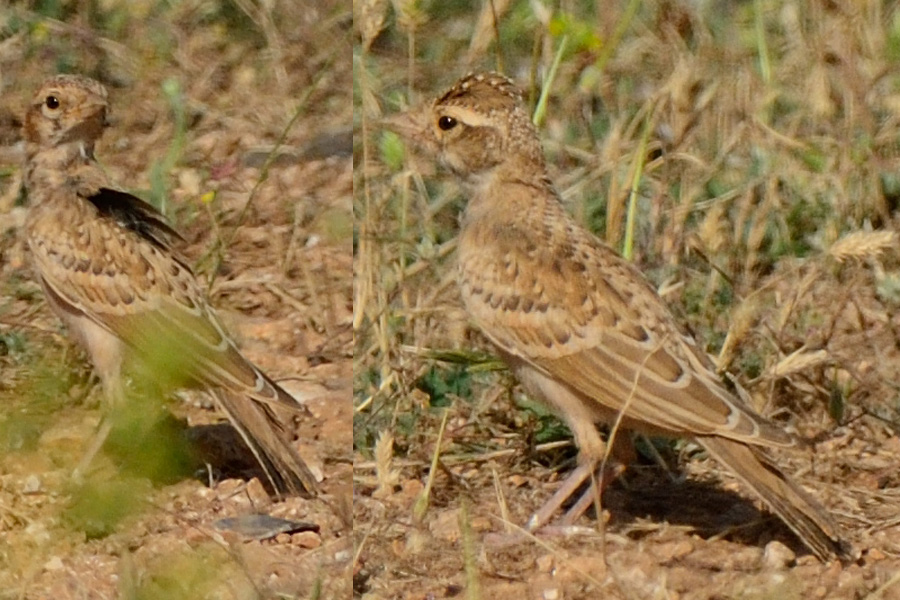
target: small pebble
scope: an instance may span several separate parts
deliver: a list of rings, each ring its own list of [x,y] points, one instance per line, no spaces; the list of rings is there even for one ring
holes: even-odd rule
[[[316,533],[311,531],[306,531],[302,532],[291,534],[291,544],[297,546],[304,548],[311,549],[320,547],[322,543],[320,536]]]
[[[248,482],[246,492],[250,500],[254,510],[258,512],[263,512],[272,505],[272,500],[267,492],[258,478],[254,478]]]
[[[781,542],[776,540],[769,542],[765,547],[762,562],[766,568],[774,570],[783,570],[792,564],[796,559],[795,553]]]
[[[36,475],[32,474],[27,477],[24,482],[22,490],[23,494],[34,494],[40,492],[42,488],[42,483],[40,478]]]
[[[554,558],[552,554],[545,554],[545,555],[538,557],[536,561],[537,571],[543,573],[549,573],[552,571],[554,564]]]
[[[246,485],[244,481],[236,479],[227,479],[219,482],[216,488],[216,492],[219,498],[224,500],[230,498],[241,491],[243,491],[242,488]]]
[[[47,571],[59,571],[64,569],[64,564],[60,557],[55,556],[50,559],[44,564],[44,569]]]
[[[200,529],[193,527],[189,527],[183,534],[181,539],[191,547],[195,547],[208,541],[209,538],[208,534]]]
[[[652,550],[662,564],[678,560],[690,554],[694,551],[694,543],[688,539],[674,541],[662,543]]]
[[[558,588],[552,588],[542,591],[542,600],[559,600],[561,597],[560,592]]]
[[[866,556],[866,560],[877,561],[883,560],[887,557],[882,551],[877,548],[872,548],[867,551]]]

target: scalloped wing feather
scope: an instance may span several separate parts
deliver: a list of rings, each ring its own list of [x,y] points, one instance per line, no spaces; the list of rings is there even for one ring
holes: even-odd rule
[[[794,442],[789,435],[759,417],[717,380],[711,362],[685,333],[678,329],[666,306],[642,275],[631,265],[580,227],[576,226],[556,202],[548,204],[544,215],[513,212],[500,225],[494,220],[478,220],[477,209],[467,218],[460,247],[460,280],[467,309],[484,332],[496,345],[615,413],[627,406],[628,422],[670,434],[719,435],[758,445],[791,446]],[[537,222],[561,224],[551,228],[535,226]]]
[[[29,237],[44,282],[54,295],[113,333],[146,358],[169,365],[176,376],[199,382],[244,390],[255,399],[298,408],[297,403],[242,356],[226,333],[214,311],[208,305],[189,268],[172,254],[169,246],[177,235],[149,205],[127,194],[103,195],[106,205],[102,213],[95,203],[64,201],[43,203],[31,226],[41,228]],[[82,218],[72,212],[91,210],[101,212],[101,218]],[[110,206],[113,200],[126,200],[133,199],[130,206]],[[64,227],[65,222],[80,223],[77,228]]]

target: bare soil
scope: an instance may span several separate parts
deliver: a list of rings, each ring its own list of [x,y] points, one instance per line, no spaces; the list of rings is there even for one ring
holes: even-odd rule
[[[523,414],[520,393],[508,377],[481,376],[473,386],[474,402],[458,398],[440,410],[426,410],[427,397],[419,388],[407,394],[417,399],[400,405],[397,411],[417,414],[416,432],[394,439],[394,452],[404,457],[387,460],[376,444],[372,453],[357,452],[354,533],[362,549],[354,586],[363,598],[419,599],[465,597],[466,590],[478,589],[481,598],[672,598],[709,599],[742,598],[900,598],[896,574],[900,564],[900,492],[896,486],[900,437],[883,403],[898,375],[897,315],[871,293],[871,280],[856,267],[843,282],[822,275],[794,308],[801,314],[815,305],[832,307],[833,322],[822,324],[831,336],[824,343],[843,376],[852,376],[866,392],[855,395],[839,427],[818,407],[810,405],[803,417],[791,417],[796,431],[811,443],[805,450],[772,452],[776,462],[831,511],[853,548],[854,561],[821,563],[726,471],[687,442],[654,442],[655,455],[642,440],[637,461],[602,494],[603,518],[586,514],[572,528],[527,534],[520,529],[549,497],[574,465],[575,451],[568,443],[535,443],[541,423]],[[776,393],[817,395],[817,377],[796,376]],[[769,282],[790,303],[796,274],[779,272]],[[428,510],[421,514],[414,509],[431,479]],[[439,448],[436,441],[445,410],[449,414]],[[432,473],[431,460],[438,455],[438,468]]]

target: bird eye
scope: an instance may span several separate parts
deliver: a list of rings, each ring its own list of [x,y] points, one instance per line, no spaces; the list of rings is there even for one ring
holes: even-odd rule
[[[50,95],[45,98],[45,104],[49,109],[53,110],[57,109],[60,105],[59,99],[56,96]]]
[[[442,131],[447,131],[453,128],[457,125],[458,121],[452,117],[446,116],[441,116],[438,121],[438,126]]]

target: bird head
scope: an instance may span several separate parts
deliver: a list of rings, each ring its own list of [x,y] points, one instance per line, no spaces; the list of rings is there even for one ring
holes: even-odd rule
[[[26,112],[23,131],[26,142],[36,148],[56,148],[66,144],[74,143],[80,152],[87,155],[92,153],[94,143],[100,136],[107,123],[108,99],[107,89],[97,81],[84,77],[73,75],[57,75],[46,80],[32,99]]]
[[[479,73],[464,76],[426,109],[399,114],[384,120],[382,124],[437,158],[441,163],[470,183],[494,176],[502,171],[519,172],[524,171],[542,175],[544,162],[539,140],[526,110],[522,92],[510,79],[497,73]]]

